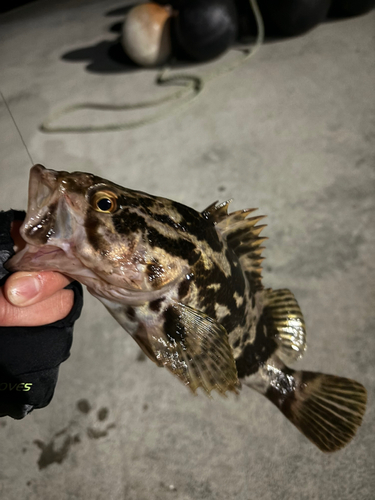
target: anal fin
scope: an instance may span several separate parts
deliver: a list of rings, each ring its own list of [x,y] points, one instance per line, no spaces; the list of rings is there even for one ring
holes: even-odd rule
[[[274,336],[279,348],[276,353],[284,362],[289,363],[297,360],[302,357],[306,348],[306,334],[304,318],[297,302],[292,292],[287,289],[273,290],[268,288],[265,295],[265,300],[264,315],[267,328],[269,333]]]

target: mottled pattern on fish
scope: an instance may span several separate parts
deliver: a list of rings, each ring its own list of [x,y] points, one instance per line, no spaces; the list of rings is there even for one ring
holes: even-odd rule
[[[102,302],[116,319],[132,336],[151,360],[169,370],[194,392],[200,387],[209,394],[213,389],[224,395],[227,390],[238,392],[242,385],[247,385],[263,394],[278,407],[293,424],[323,451],[333,451],[342,447],[353,437],[365,411],[366,392],[362,385],[349,379],[310,372],[295,371],[284,365],[302,357],[306,346],[305,324],[297,301],[289,290],[264,289],[261,280],[262,244],[265,239],[259,236],[264,226],[258,224],[263,217],[249,217],[253,209],[242,210],[228,214],[228,202],[212,205],[200,212],[174,201],[123,188],[91,174],[58,172],[36,165],[31,172],[29,190],[29,207],[22,233],[27,243],[26,248],[12,259],[9,265],[11,270],[27,270],[52,269],[60,271],[85,284],[90,292]]]

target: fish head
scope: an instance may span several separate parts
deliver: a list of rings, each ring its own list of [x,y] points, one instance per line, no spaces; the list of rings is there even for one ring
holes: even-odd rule
[[[171,256],[155,244],[150,234],[160,231],[175,233],[175,229],[156,220],[157,213],[168,211],[167,200],[124,188],[90,173],[55,171],[36,164],[30,171],[28,207],[26,217],[20,232],[27,245],[6,264],[10,271],[25,271],[56,270],[85,284],[94,295],[131,303],[142,302],[156,298],[184,274],[186,266],[183,260]],[[172,235],[172,240],[178,236]]]

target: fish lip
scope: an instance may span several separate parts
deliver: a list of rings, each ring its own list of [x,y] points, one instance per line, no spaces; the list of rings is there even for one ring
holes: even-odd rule
[[[28,204],[26,216],[23,224],[20,229],[20,233],[23,239],[28,243],[33,244],[27,233],[29,232],[40,218],[43,213],[45,213],[56,189],[58,172],[47,170],[44,166],[37,164],[30,169],[28,191]]]
[[[54,193],[58,192],[58,197],[63,196],[69,204],[73,209],[75,204],[70,199],[62,185],[65,182],[60,180],[66,172],[62,171],[58,172],[51,169],[46,169],[42,164],[35,164],[30,170],[29,178],[28,201],[28,213],[33,214],[46,206],[52,200]]]
[[[49,255],[49,261],[51,261],[51,256],[54,255],[54,259],[65,252],[60,248],[55,246],[36,246],[31,244],[27,244],[24,249],[18,252],[10,259],[4,264],[5,269],[10,272],[23,271],[40,271],[42,270],[36,262],[37,260],[42,258],[47,255]],[[33,265],[36,264],[36,267]]]
[[[54,191],[57,184],[58,173],[52,170],[48,170],[40,164],[36,164],[30,169],[28,199],[28,211],[33,212],[39,209],[43,206],[45,200],[49,198]]]

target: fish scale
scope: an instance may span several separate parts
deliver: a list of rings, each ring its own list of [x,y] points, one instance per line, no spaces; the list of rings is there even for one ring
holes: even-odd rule
[[[362,421],[366,405],[366,389],[358,382],[342,377],[311,372],[293,370],[286,365],[302,357],[306,347],[306,335],[303,315],[293,294],[287,289],[277,290],[263,289],[261,271],[263,243],[267,238],[260,235],[266,225],[258,225],[264,216],[248,216],[256,209],[247,209],[228,213],[229,201],[219,204],[215,202],[201,212],[171,200],[124,188],[92,174],[59,172],[35,164],[30,173],[28,209],[21,233],[27,245],[6,264],[10,271],[52,270],[61,272],[86,285],[89,292],[98,298],[153,362],[167,369],[195,393],[200,387],[208,396],[214,390],[223,395],[228,391],[239,392],[242,387],[248,386],[264,395],[309,439],[323,451],[328,452],[342,448],[352,439]]]

